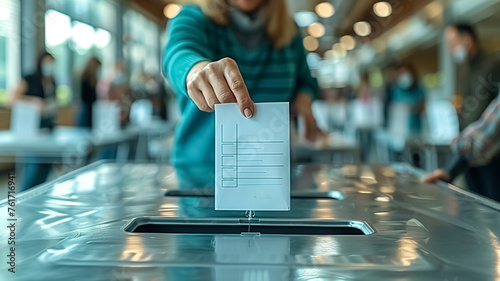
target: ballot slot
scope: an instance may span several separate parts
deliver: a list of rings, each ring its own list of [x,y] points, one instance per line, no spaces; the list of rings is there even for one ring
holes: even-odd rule
[[[238,219],[188,219],[156,217],[143,217],[139,218],[134,218],[122,228],[127,232],[134,233],[153,233],[176,234],[195,234],[218,235],[237,235],[248,234],[248,222]],[[258,220],[252,220],[251,234],[268,235],[368,235],[375,232],[366,222],[352,220],[344,221],[325,221],[303,220],[272,220],[260,219]]]
[[[316,199],[339,200],[343,200],[344,198],[343,194],[339,191],[329,191],[323,192],[311,190],[312,191],[291,191],[291,199]],[[213,189],[198,189],[189,189],[183,190],[173,189],[165,191],[164,196],[169,197],[201,197],[210,198],[215,196],[215,193]]]

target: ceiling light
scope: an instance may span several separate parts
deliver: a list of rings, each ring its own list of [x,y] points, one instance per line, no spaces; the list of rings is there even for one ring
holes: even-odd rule
[[[373,5],[373,10],[376,15],[380,17],[387,17],[391,15],[392,13],[392,7],[388,2],[382,1],[383,2],[378,2]]]
[[[312,36],[316,38],[322,37],[325,33],[325,30],[324,26],[320,23],[319,22],[315,22],[308,27],[308,33]]]
[[[439,16],[443,13],[443,7],[441,3],[437,2],[432,2],[429,4],[424,8],[427,15],[429,19],[433,19]]]
[[[323,2],[316,5],[315,10],[318,15],[323,18],[328,18],[332,16],[335,12],[334,6],[331,3],[327,2]]]
[[[341,43],[337,43],[332,46],[332,50],[345,50],[342,44]]]
[[[163,11],[165,16],[166,17],[170,19],[175,17],[180,11],[182,6],[178,4],[168,4],[164,9]]]
[[[352,36],[348,35],[346,35],[342,37],[341,36],[340,41],[341,45],[347,50],[351,50],[355,48],[356,44],[355,40]]]
[[[357,35],[362,36],[368,36],[371,32],[371,27],[369,23],[365,21],[361,21],[354,24],[354,30]]]
[[[303,41],[304,46],[306,50],[311,51],[311,52],[317,50],[319,46],[319,43],[317,39],[311,36],[306,36]]]
[[[328,50],[323,54],[323,58],[327,60],[334,60],[335,58],[335,54],[333,50]]]
[[[337,43],[332,46],[332,50],[334,55],[337,59],[345,57],[347,53],[345,48],[344,47],[341,43]]]

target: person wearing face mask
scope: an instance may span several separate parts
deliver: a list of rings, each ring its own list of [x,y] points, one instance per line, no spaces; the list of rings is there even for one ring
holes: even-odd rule
[[[470,25],[464,24],[455,24],[446,29],[446,38],[453,57],[457,64],[457,90],[460,97],[456,105],[459,118],[461,132],[452,143],[454,158],[444,169],[438,169],[425,177],[424,181],[430,183],[440,180],[450,182],[458,175],[464,172],[467,185],[471,191],[495,200],[500,201],[500,183],[498,173],[500,169],[500,101],[498,97],[500,78],[500,63],[484,54],[480,47],[476,33]]]
[[[421,119],[421,115],[424,109],[425,103],[425,93],[423,89],[418,83],[416,70],[410,65],[406,64],[402,64],[396,67],[396,71],[397,77],[392,88],[392,103],[397,103],[406,105],[410,108],[410,113],[408,123],[409,132],[413,134],[421,133],[422,124]]]
[[[49,53],[45,52],[39,56],[35,73],[26,76],[22,79],[12,95],[12,104],[19,100],[28,100],[37,103],[41,111],[41,119],[40,128],[52,130],[57,116],[56,85],[54,77],[55,63],[54,57]],[[29,157],[26,161],[24,168],[24,181],[21,187],[23,189],[28,189],[46,181],[51,169],[51,164],[38,163],[39,159]]]
[[[168,23],[167,34],[168,39],[163,56],[163,70],[177,96],[181,115],[176,131],[171,161],[176,164],[213,163],[215,154],[215,131],[214,112],[215,104],[224,103],[237,103],[242,115],[249,119],[256,114],[253,102],[269,102],[290,101],[293,109],[305,120],[306,139],[313,142],[321,133],[312,114],[311,105],[319,90],[316,80],[312,78],[307,64],[301,36],[297,27],[287,9],[285,0],[198,0],[198,5],[185,5],[177,16]]]
[[[18,100],[30,100],[35,102],[39,105],[42,115],[40,127],[51,129],[54,127],[54,121],[57,115],[56,86],[54,77],[55,63],[54,57],[49,53],[45,52],[39,56],[35,73],[23,77],[13,94],[12,103]]]
[[[81,83],[81,101],[82,101],[79,118],[78,119],[78,126],[92,128],[92,107],[97,98],[96,90],[98,82],[98,73],[101,67],[101,63],[99,59],[95,57],[91,57],[87,63],[82,74]]]
[[[500,79],[500,63],[496,60],[488,56],[482,51],[476,32],[472,26],[464,23],[452,24],[446,28],[445,35],[449,49],[457,66],[457,79],[456,90],[457,94],[454,98],[454,103],[457,109],[461,131],[470,124],[478,119],[490,103],[498,96]]]

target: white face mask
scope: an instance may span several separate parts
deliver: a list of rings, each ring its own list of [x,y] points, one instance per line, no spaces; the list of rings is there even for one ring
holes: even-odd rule
[[[54,74],[54,63],[46,63],[42,65],[42,69],[41,69],[43,76],[50,77],[52,77]]]
[[[453,52],[453,58],[456,63],[462,63],[466,61],[467,57],[467,52],[466,48],[462,45],[460,45],[456,47]]]
[[[413,77],[409,74],[401,74],[397,80],[397,85],[402,89],[408,89],[413,85],[414,81]]]

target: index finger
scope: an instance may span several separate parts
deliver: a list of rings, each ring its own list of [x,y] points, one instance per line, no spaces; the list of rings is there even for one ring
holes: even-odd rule
[[[227,82],[230,89],[233,93],[236,99],[241,112],[246,118],[250,118],[254,115],[255,111],[254,103],[251,99],[241,74],[236,63],[233,61],[227,65],[224,70],[224,76]]]

